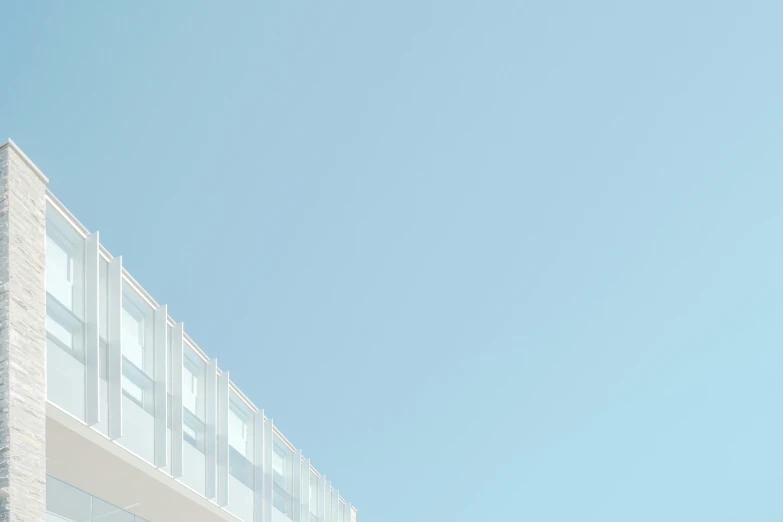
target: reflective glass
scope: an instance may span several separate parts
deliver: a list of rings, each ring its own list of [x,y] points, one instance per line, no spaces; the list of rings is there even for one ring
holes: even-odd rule
[[[331,512],[332,514],[331,505],[332,493],[331,488],[327,487],[324,500],[324,520],[327,522],[331,522]]]
[[[203,495],[205,491],[206,479],[206,461],[205,392],[205,383],[206,364],[186,341],[183,348],[183,438],[185,442],[183,446],[183,471],[182,482],[186,484]]]
[[[46,291],[71,310],[73,306],[74,280],[74,246],[68,243],[58,231],[49,229],[47,233],[46,256]]]
[[[293,496],[292,461],[293,457],[292,453],[285,444],[276,437],[274,441],[272,462],[273,472],[273,506],[288,517],[292,519],[293,513]]]
[[[47,206],[46,231],[46,290],[48,294],[73,313],[79,319],[83,319],[84,281],[84,240],[80,233],[55,210]]]
[[[144,368],[145,358],[145,314],[127,298],[123,296],[122,323],[122,352],[124,357],[140,368]]]
[[[147,522],[147,521],[117,506],[107,502],[75,487],[51,476],[47,475],[46,480],[46,500],[47,522]]]
[[[92,521],[109,522],[135,522],[135,518],[134,515],[116,506],[97,498],[93,498],[93,510]]]
[[[310,472],[309,501],[309,509],[312,514],[318,514],[318,494],[319,482],[318,478],[314,473]]]

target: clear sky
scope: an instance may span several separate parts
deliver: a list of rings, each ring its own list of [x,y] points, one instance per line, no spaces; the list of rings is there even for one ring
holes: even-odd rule
[[[108,248],[193,337],[359,509],[359,522],[507,521],[604,522],[781,521],[783,515],[783,49],[780,2],[694,2],[397,0],[392,2],[267,0],[250,2],[5,2],[0,11],[0,136],[11,136],[51,179],[50,188]]]

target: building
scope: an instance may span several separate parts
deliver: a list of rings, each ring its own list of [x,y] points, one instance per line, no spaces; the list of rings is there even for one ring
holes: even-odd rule
[[[98,232],[88,232],[47,189],[47,178],[10,139],[0,144],[0,436],[0,521],[149,522],[189,521],[210,522],[356,522],[356,510],[339,495],[338,491],[276,428],[271,420],[234,386],[227,372],[205,353],[150,295],[123,269],[121,257],[112,257],[101,245]]]

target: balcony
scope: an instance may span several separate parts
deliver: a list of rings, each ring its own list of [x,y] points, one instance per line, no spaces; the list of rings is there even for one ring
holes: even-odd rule
[[[122,506],[137,505],[136,511],[152,521],[182,519],[184,511],[193,511],[193,520],[218,520],[302,522],[355,522],[355,509],[311,463],[231,381],[228,373],[194,343],[183,327],[169,316],[167,306],[158,304],[122,267],[122,258],[111,256],[100,243],[97,232],[91,234],[47,191],[46,305],[47,393],[47,468],[50,473]],[[78,515],[64,520],[92,520],[92,510],[88,516],[74,507]],[[84,462],[102,462],[103,467],[84,466]],[[106,467],[107,458],[116,465]]]

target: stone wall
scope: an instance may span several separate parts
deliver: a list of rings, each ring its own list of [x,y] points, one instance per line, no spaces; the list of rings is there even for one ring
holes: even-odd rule
[[[45,179],[36,172],[10,143],[0,150],[0,522],[46,522],[46,448],[45,427],[46,423],[45,338]]]

